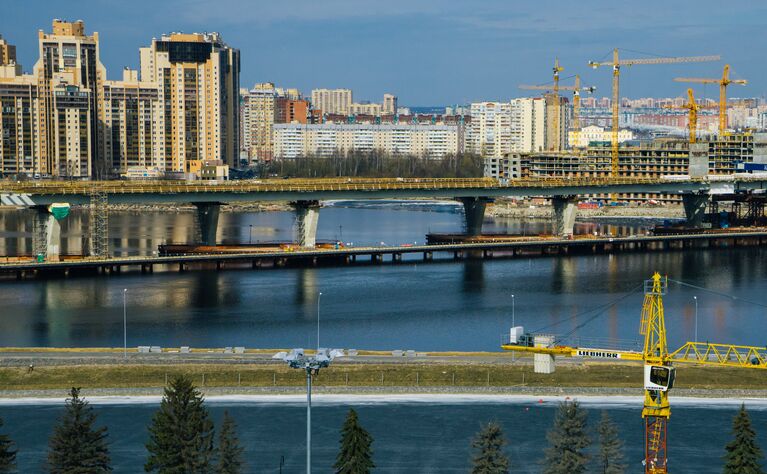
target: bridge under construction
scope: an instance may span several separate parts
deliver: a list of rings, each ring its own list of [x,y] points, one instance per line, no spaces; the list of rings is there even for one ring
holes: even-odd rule
[[[625,177],[517,180],[500,181],[492,178],[447,179],[395,178],[272,179],[222,182],[136,181],[29,181],[0,183],[0,199],[3,204],[36,209],[34,240],[35,254],[52,263],[60,259],[60,220],[65,218],[71,205],[89,206],[90,210],[90,256],[109,259],[107,240],[108,204],[137,204],[190,203],[196,206],[199,244],[215,246],[220,206],[225,203],[279,201],[290,202],[296,211],[296,241],[301,248],[314,248],[321,201],[338,199],[367,200],[400,198],[441,199],[455,199],[463,204],[466,236],[481,235],[486,204],[499,197],[547,197],[552,201],[555,234],[563,237],[572,236],[579,198],[608,193],[657,192],[678,194],[682,196],[689,227],[700,227],[712,196],[721,195],[762,193],[767,187],[767,176],[758,175],[748,176],[734,175],[703,178],[681,176],[653,179]]]

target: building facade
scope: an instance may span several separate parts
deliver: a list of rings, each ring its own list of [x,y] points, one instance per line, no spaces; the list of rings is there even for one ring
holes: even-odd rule
[[[349,114],[353,103],[352,90],[348,89],[314,89],[311,93],[312,108],[320,110],[324,114]]]
[[[16,49],[15,45],[9,44],[0,34],[0,66],[14,64],[16,63]]]
[[[569,131],[569,143],[576,147],[583,148],[588,147],[591,143],[600,142],[611,142],[612,138],[612,131],[593,125],[581,128],[577,133],[573,131]],[[619,130],[618,141],[621,143],[634,139],[634,133],[630,130],[623,129]],[[577,137],[577,144],[576,141],[576,135]]]
[[[159,100],[163,108],[163,114],[158,124],[162,132],[162,142],[155,148],[165,164],[165,171],[183,172],[187,160],[221,161],[233,167],[237,162],[239,153],[239,85],[240,57],[239,50],[227,46],[218,33],[192,34],[173,33],[154,40],[149,47],[140,48],[141,80],[157,84]]]
[[[329,156],[351,152],[379,152],[392,155],[413,155],[426,157],[432,159],[440,159],[450,154],[458,154],[461,150],[461,133],[459,124],[437,124],[433,125],[403,124],[276,124],[274,128],[274,149],[275,159],[293,159],[308,156]]]
[[[150,47],[141,49],[141,73],[126,68],[121,81],[109,81],[99,57],[99,33],[86,34],[84,23],[53,20],[51,33],[39,32],[39,58],[29,76],[22,74],[21,66],[15,63],[0,64],[0,172],[3,176],[19,174],[74,178],[92,178],[103,179],[126,173],[129,168],[145,167],[167,172],[183,172],[185,161],[192,159],[219,160],[231,165],[236,163],[239,145],[239,52],[225,45],[218,34],[170,35],[154,41]],[[15,56],[12,48],[4,40],[1,46],[3,58]]]

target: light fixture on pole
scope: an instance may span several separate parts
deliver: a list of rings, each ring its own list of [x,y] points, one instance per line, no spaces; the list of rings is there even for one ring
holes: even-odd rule
[[[698,301],[697,296],[694,296],[695,310],[694,334],[694,341],[698,343]]]
[[[307,474],[311,474],[311,408],[312,376],[318,374],[319,370],[329,366],[330,362],[334,359],[345,355],[342,350],[334,349],[318,349],[314,357],[307,356],[302,348],[297,348],[287,352],[280,352],[274,355],[272,359],[281,359],[288,363],[291,368],[301,369],[305,370],[306,374],[307,407],[306,430],[306,443],[307,447],[306,458]]]
[[[252,235],[253,225],[249,225],[249,245],[252,245]]]
[[[123,318],[124,340],[124,358],[127,358],[127,292],[127,288],[123,290]]]
[[[322,294],[322,292],[318,292],[317,303],[317,340],[316,338],[317,345],[317,349],[319,352],[320,344],[320,302]]]
[[[511,293],[512,305],[512,328],[516,327],[515,322],[515,295]],[[512,356],[512,362],[515,362],[515,353],[513,353]]]

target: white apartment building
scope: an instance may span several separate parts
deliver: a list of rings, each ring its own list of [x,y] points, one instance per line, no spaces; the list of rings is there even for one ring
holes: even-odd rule
[[[575,146],[582,148],[588,147],[591,142],[608,142],[612,140],[612,131],[598,126],[588,126],[582,128],[579,132],[571,131],[569,133],[569,142]],[[619,130],[618,141],[620,143],[634,139],[634,135],[632,131],[625,129]],[[576,134],[577,136],[577,144],[576,141]]]
[[[273,137],[275,158],[292,159],[310,155],[329,156],[334,154],[355,151],[366,152],[376,150],[389,154],[426,156],[433,159],[440,159],[449,154],[459,153],[461,138],[458,125],[368,124],[275,124]]]
[[[324,114],[349,114],[352,102],[352,89],[314,89],[311,93],[311,101],[314,109],[319,109]]]
[[[525,152],[544,151],[546,144],[546,103],[544,98],[538,97],[534,98],[520,98],[511,100],[511,151],[516,152]]]
[[[511,117],[511,104],[507,102],[480,102],[471,104],[471,123],[466,137],[467,141],[466,146],[467,151],[479,154],[483,156],[494,156],[501,157],[511,152]]]

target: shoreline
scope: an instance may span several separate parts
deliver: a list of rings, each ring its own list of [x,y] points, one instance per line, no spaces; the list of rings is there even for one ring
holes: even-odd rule
[[[643,392],[642,388],[505,387],[425,387],[420,390],[416,387],[351,387],[347,390],[338,390],[342,387],[313,386],[313,404],[399,404],[404,403],[455,404],[468,403],[525,404],[530,403],[537,404],[559,402],[568,399],[577,399],[585,404],[629,405],[642,404]],[[236,387],[198,388],[208,401],[214,403],[260,403],[264,404],[305,403],[305,387],[273,387],[266,389]],[[767,390],[741,390],[735,391],[719,389],[674,389],[670,398],[676,406],[694,405],[723,406],[735,406],[747,401],[752,405],[758,404],[767,410]],[[106,405],[159,403],[163,394],[163,387],[136,389],[83,389],[82,394],[90,403]],[[0,405],[32,405],[61,403],[68,397],[67,390],[28,390],[14,391],[0,390]]]

